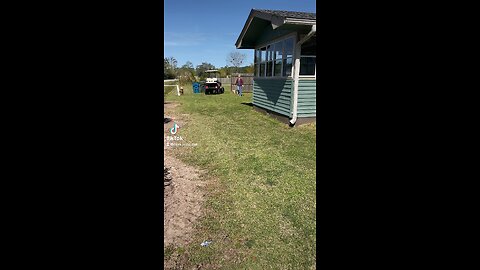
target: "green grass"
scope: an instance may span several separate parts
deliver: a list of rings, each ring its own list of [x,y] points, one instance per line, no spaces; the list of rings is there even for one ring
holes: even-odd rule
[[[166,100],[182,104],[175,109],[180,113],[188,115],[188,125],[181,128],[178,134],[188,142],[197,143],[196,147],[175,149],[175,155],[187,163],[208,170],[208,179],[218,179],[211,187],[206,205],[207,213],[198,225],[193,244],[182,248],[185,268],[200,264],[205,268],[236,269],[310,269],[315,265],[316,235],[316,125],[313,124],[291,128],[264,114],[254,111],[251,106],[241,104],[252,102],[252,93],[246,93],[243,97],[239,97],[226,90],[222,95],[193,94],[190,86],[184,86],[185,95],[181,96],[168,95]],[[204,240],[213,240],[212,244],[206,248],[199,245]]]

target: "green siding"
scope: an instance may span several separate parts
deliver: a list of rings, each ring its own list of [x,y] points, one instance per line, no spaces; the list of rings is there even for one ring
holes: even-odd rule
[[[293,101],[291,97],[293,89],[293,79],[265,79],[257,78],[254,80],[253,103],[254,105],[280,114],[288,117],[292,117],[292,103]],[[298,117],[316,117],[316,80],[299,80],[298,107]]]
[[[316,80],[308,80],[303,79],[299,80],[298,104],[298,112],[297,110],[298,117],[316,117]]]
[[[291,99],[292,79],[265,79],[257,78],[254,80],[253,95],[253,105],[275,112],[288,117],[290,116],[291,106]]]

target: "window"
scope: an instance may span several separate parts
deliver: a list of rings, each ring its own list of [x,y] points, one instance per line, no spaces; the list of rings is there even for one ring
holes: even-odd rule
[[[312,37],[301,46],[300,66],[299,75],[308,76],[316,76],[316,41],[315,37]]]
[[[274,76],[278,77],[282,76],[282,68],[283,42],[278,42],[275,44],[274,51],[274,57],[273,61],[274,65]]]
[[[283,76],[291,76],[292,70],[293,49],[294,45],[293,42],[293,38],[290,38],[284,41],[284,57],[283,72]]]
[[[315,61],[315,57],[302,57],[300,61],[300,71],[299,75],[315,75],[315,67],[316,63]]]
[[[254,76],[258,76],[258,67],[260,60],[260,51],[256,50],[255,49],[254,58]]]
[[[292,59],[291,57],[289,58],[284,59],[284,67],[283,72],[284,76],[292,76],[291,71],[292,73]]]
[[[264,47],[258,50],[259,56],[259,72],[258,76],[261,77],[265,77],[265,67],[266,61],[265,63],[266,57],[266,47]]]
[[[255,71],[256,76],[261,77],[286,77],[292,75],[292,65],[293,53],[294,41],[293,37],[291,37],[286,39],[278,41],[275,43],[269,44],[263,47],[256,49],[255,54],[255,67],[258,68],[258,73]]]
[[[259,73],[260,71],[259,77],[265,77],[265,63],[261,63],[260,66]]]
[[[273,61],[273,57],[274,49],[273,45],[268,45],[267,48],[267,64],[266,77],[271,77],[272,75]]]

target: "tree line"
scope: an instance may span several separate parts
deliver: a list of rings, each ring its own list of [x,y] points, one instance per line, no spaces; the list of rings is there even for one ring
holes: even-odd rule
[[[212,63],[204,62],[194,67],[192,63],[188,61],[182,66],[178,67],[178,61],[173,57],[164,57],[164,79],[179,79],[181,83],[189,83],[195,81],[203,81],[207,77],[206,70],[215,69],[219,70],[220,76],[224,78],[230,76],[234,73],[253,73],[254,71],[253,64],[246,66],[241,66],[245,59],[245,55],[241,54],[237,52],[231,52],[227,57],[227,62],[231,64],[231,66],[227,65],[223,67],[215,67]]]

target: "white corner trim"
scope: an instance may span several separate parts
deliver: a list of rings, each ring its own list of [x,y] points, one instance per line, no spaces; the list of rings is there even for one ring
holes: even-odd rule
[[[294,78],[293,105],[293,109],[292,107],[293,113],[292,118],[289,122],[293,125],[296,123],[298,115],[297,110],[298,112],[298,91],[299,71],[300,65],[301,45],[316,33],[316,25],[313,25],[310,32],[304,37],[299,41],[297,42],[295,46],[294,63]]]

